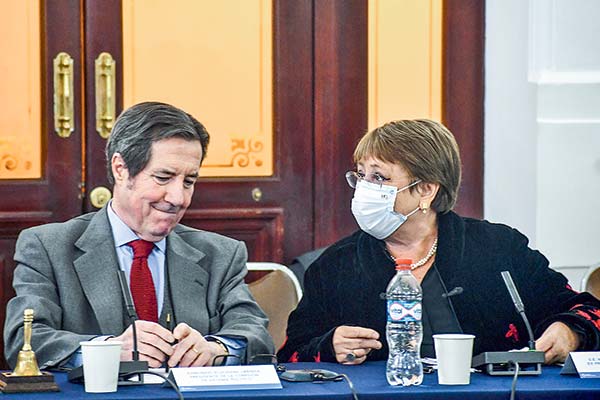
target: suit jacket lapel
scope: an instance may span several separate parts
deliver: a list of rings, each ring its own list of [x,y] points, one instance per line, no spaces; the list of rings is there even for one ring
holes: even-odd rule
[[[122,334],[124,317],[123,312],[123,304],[120,285],[118,277],[119,264],[116,255],[115,246],[110,225],[108,219],[106,208],[102,208],[91,220],[88,227],[74,245],[83,253],[73,261],[75,269],[86,297],[91,306],[103,334]]]
[[[199,263],[206,256],[203,252],[191,246],[180,237],[174,230],[167,238],[167,249],[166,264],[169,283],[168,289],[172,300],[172,306],[176,323],[184,322],[205,334],[208,330],[209,312],[206,307],[206,301],[196,301],[192,299],[205,299],[209,281],[209,273]]]

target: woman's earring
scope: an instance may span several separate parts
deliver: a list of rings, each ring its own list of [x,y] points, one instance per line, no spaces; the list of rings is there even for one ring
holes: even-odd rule
[[[427,203],[423,202],[420,205],[420,209],[421,209],[423,214],[426,214],[428,210],[429,206]]]

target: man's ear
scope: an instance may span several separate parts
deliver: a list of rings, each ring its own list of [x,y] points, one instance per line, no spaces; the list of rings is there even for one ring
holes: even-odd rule
[[[115,182],[126,180],[129,176],[127,166],[120,153],[114,153],[111,159],[111,167]]]

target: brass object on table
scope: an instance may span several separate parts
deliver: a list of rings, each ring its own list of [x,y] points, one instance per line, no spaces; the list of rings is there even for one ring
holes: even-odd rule
[[[0,390],[5,393],[31,392],[54,391],[60,391],[54,380],[54,376],[50,373],[46,372],[41,372],[38,366],[34,351],[32,349],[31,345],[32,325],[34,313],[33,309],[26,309],[24,312],[24,343],[21,351],[19,352],[15,369],[12,373],[4,372],[0,374]]]
[[[24,343],[22,349],[18,355],[17,364],[12,374],[14,376],[40,376],[42,374],[38,366],[36,358],[31,346],[31,340],[33,316],[34,314],[33,309],[26,309],[24,312]]]

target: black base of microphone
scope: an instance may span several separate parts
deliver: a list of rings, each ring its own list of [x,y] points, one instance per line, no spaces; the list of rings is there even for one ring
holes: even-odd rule
[[[118,384],[119,386],[126,385],[136,385],[143,384],[143,380],[141,376],[139,381],[133,381],[127,380],[136,374],[131,375],[131,372],[136,371],[136,372],[149,370],[149,366],[147,361],[121,361],[119,368],[119,379]],[[84,381],[83,366],[80,366],[69,371],[68,376],[68,381],[73,382],[81,383]],[[126,376],[126,378],[121,378],[122,376]]]
[[[544,352],[540,351],[514,351],[510,352],[485,352],[473,357],[472,362],[473,367],[481,370],[489,375],[510,376],[514,375],[515,371],[515,363],[519,363],[519,371],[518,375],[540,375],[542,371],[542,365],[544,361]]]

